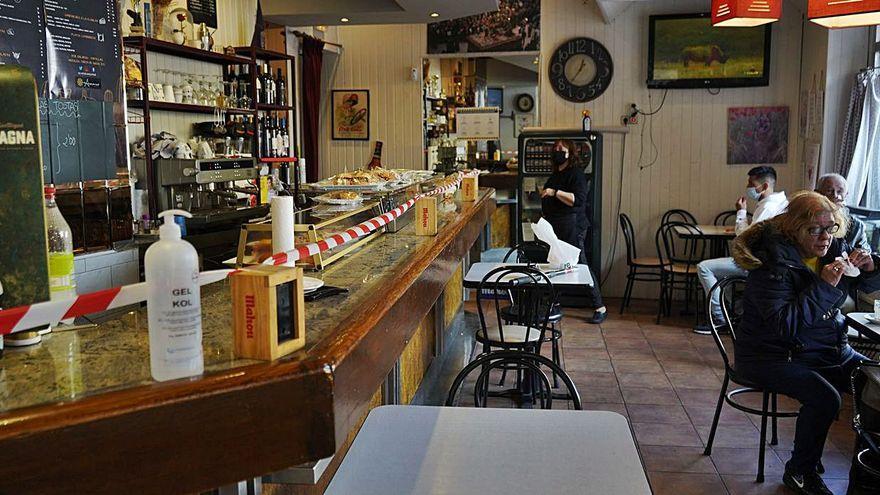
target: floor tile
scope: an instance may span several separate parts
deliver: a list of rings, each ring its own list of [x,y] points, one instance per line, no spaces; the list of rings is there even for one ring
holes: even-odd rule
[[[612,372],[601,372],[577,371],[571,370],[569,374],[572,380],[578,389],[582,389],[596,386],[603,387],[618,387],[617,375]]]
[[[687,404],[684,408],[694,425],[701,426],[711,426],[716,409],[714,405],[710,406]],[[719,421],[719,425],[732,426],[749,426],[753,424],[747,415],[724,403]]]
[[[714,447],[751,448],[756,448],[759,444],[759,430],[753,426],[733,426],[719,425],[716,432],[713,444]],[[703,442],[707,442],[710,430],[710,426],[697,426],[696,428]]]
[[[722,383],[718,378],[708,367],[705,372],[693,373],[687,372],[667,371],[666,373],[669,380],[675,388],[704,388],[720,390]]]
[[[748,475],[755,476],[757,473],[759,452],[757,448],[737,448],[713,447],[711,458],[718,472],[723,475],[727,474],[736,475]],[[765,451],[765,463],[764,465],[766,477],[770,477],[772,473],[781,476],[784,470],[784,463],[776,453],[771,449],[767,448]]]
[[[632,423],[632,425],[639,445],[687,446],[695,447],[699,447],[703,446],[699,436],[692,426],[688,424],[639,423]]]
[[[631,422],[648,423],[666,423],[691,425],[690,419],[683,408],[679,405],[630,404],[628,404],[627,409]]]
[[[754,474],[750,475],[722,475],[722,479],[730,494],[731,495],[791,495],[792,492],[782,484],[781,475],[770,474],[766,475],[764,483],[756,483]]]
[[[716,473],[716,469],[709,456],[703,456],[703,447],[650,446],[646,445],[641,448],[641,453],[647,470],[655,472],[698,473]]]
[[[613,387],[605,387],[595,386],[593,387],[579,388],[579,392],[581,396],[581,400],[585,402],[623,403],[623,399],[619,388],[615,386]]]
[[[620,385],[626,387],[657,388],[665,389],[669,388],[670,384],[664,373],[642,373],[618,372],[617,374]]]
[[[715,474],[681,473],[650,472],[649,475],[653,491],[655,495],[723,495],[728,493],[719,475]]]
[[[663,405],[680,404],[679,400],[672,388],[662,389],[656,389],[637,387],[621,387],[621,391],[623,395],[624,401],[628,404],[654,404]]]

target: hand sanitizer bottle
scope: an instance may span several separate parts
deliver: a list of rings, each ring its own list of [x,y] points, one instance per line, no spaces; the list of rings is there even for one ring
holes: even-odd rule
[[[145,276],[148,294],[147,305],[149,328],[151,374],[156,381],[164,381],[202,374],[204,369],[202,338],[198,257],[196,250],[191,244],[181,239],[181,228],[174,220],[175,214],[191,218],[191,213],[181,210],[167,210],[159,214],[164,221],[159,229],[159,240],[148,248],[145,255]]]

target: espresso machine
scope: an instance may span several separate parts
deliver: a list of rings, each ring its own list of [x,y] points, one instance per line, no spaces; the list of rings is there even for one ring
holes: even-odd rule
[[[268,205],[249,206],[249,196],[259,193],[255,186],[244,187],[236,181],[253,181],[259,179],[259,171],[253,158],[213,158],[209,159],[159,159],[152,162],[157,178],[159,190],[150,194],[157,194],[159,211],[175,208],[189,211],[193,217],[185,220],[187,235],[210,233],[231,229],[237,231],[243,222],[266,215],[268,211]],[[133,164],[139,178],[146,178],[146,162],[142,159],[134,159]],[[139,180],[136,187],[146,187],[145,181]]]

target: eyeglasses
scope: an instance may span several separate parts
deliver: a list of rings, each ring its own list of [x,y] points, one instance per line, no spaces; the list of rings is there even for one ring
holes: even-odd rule
[[[821,235],[824,232],[832,235],[838,232],[840,228],[840,225],[836,223],[832,225],[827,227],[816,226],[807,228],[807,232],[812,236],[817,237]]]

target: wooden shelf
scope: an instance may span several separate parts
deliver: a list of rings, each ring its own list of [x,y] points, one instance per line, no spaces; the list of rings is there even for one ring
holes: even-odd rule
[[[256,105],[256,109],[262,111],[293,111],[294,107],[290,106],[276,105],[257,103]]]
[[[298,161],[298,157],[269,157],[267,158],[260,158],[258,162],[265,163],[293,163]]]
[[[143,47],[146,51],[167,54],[198,61],[219,63],[224,64],[238,64],[245,65],[251,63],[251,59],[239,56],[228,55],[218,52],[203,50],[143,36],[128,36],[123,39],[124,46],[131,48],[138,48]]]
[[[149,101],[150,110],[157,110],[188,113],[213,114],[217,109],[211,106],[197,105],[178,103],[174,103],[158,101]],[[146,106],[143,100],[128,100],[128,107],[142,109]],[[226,109],[225,112],[232,114],[251,114],[255,111],[252,109]]]
[[[294,57],[285,53],[253,47],[235,47],[234,49],[237,54],[258,60],[270,61],[287,60],[294,60]]]

